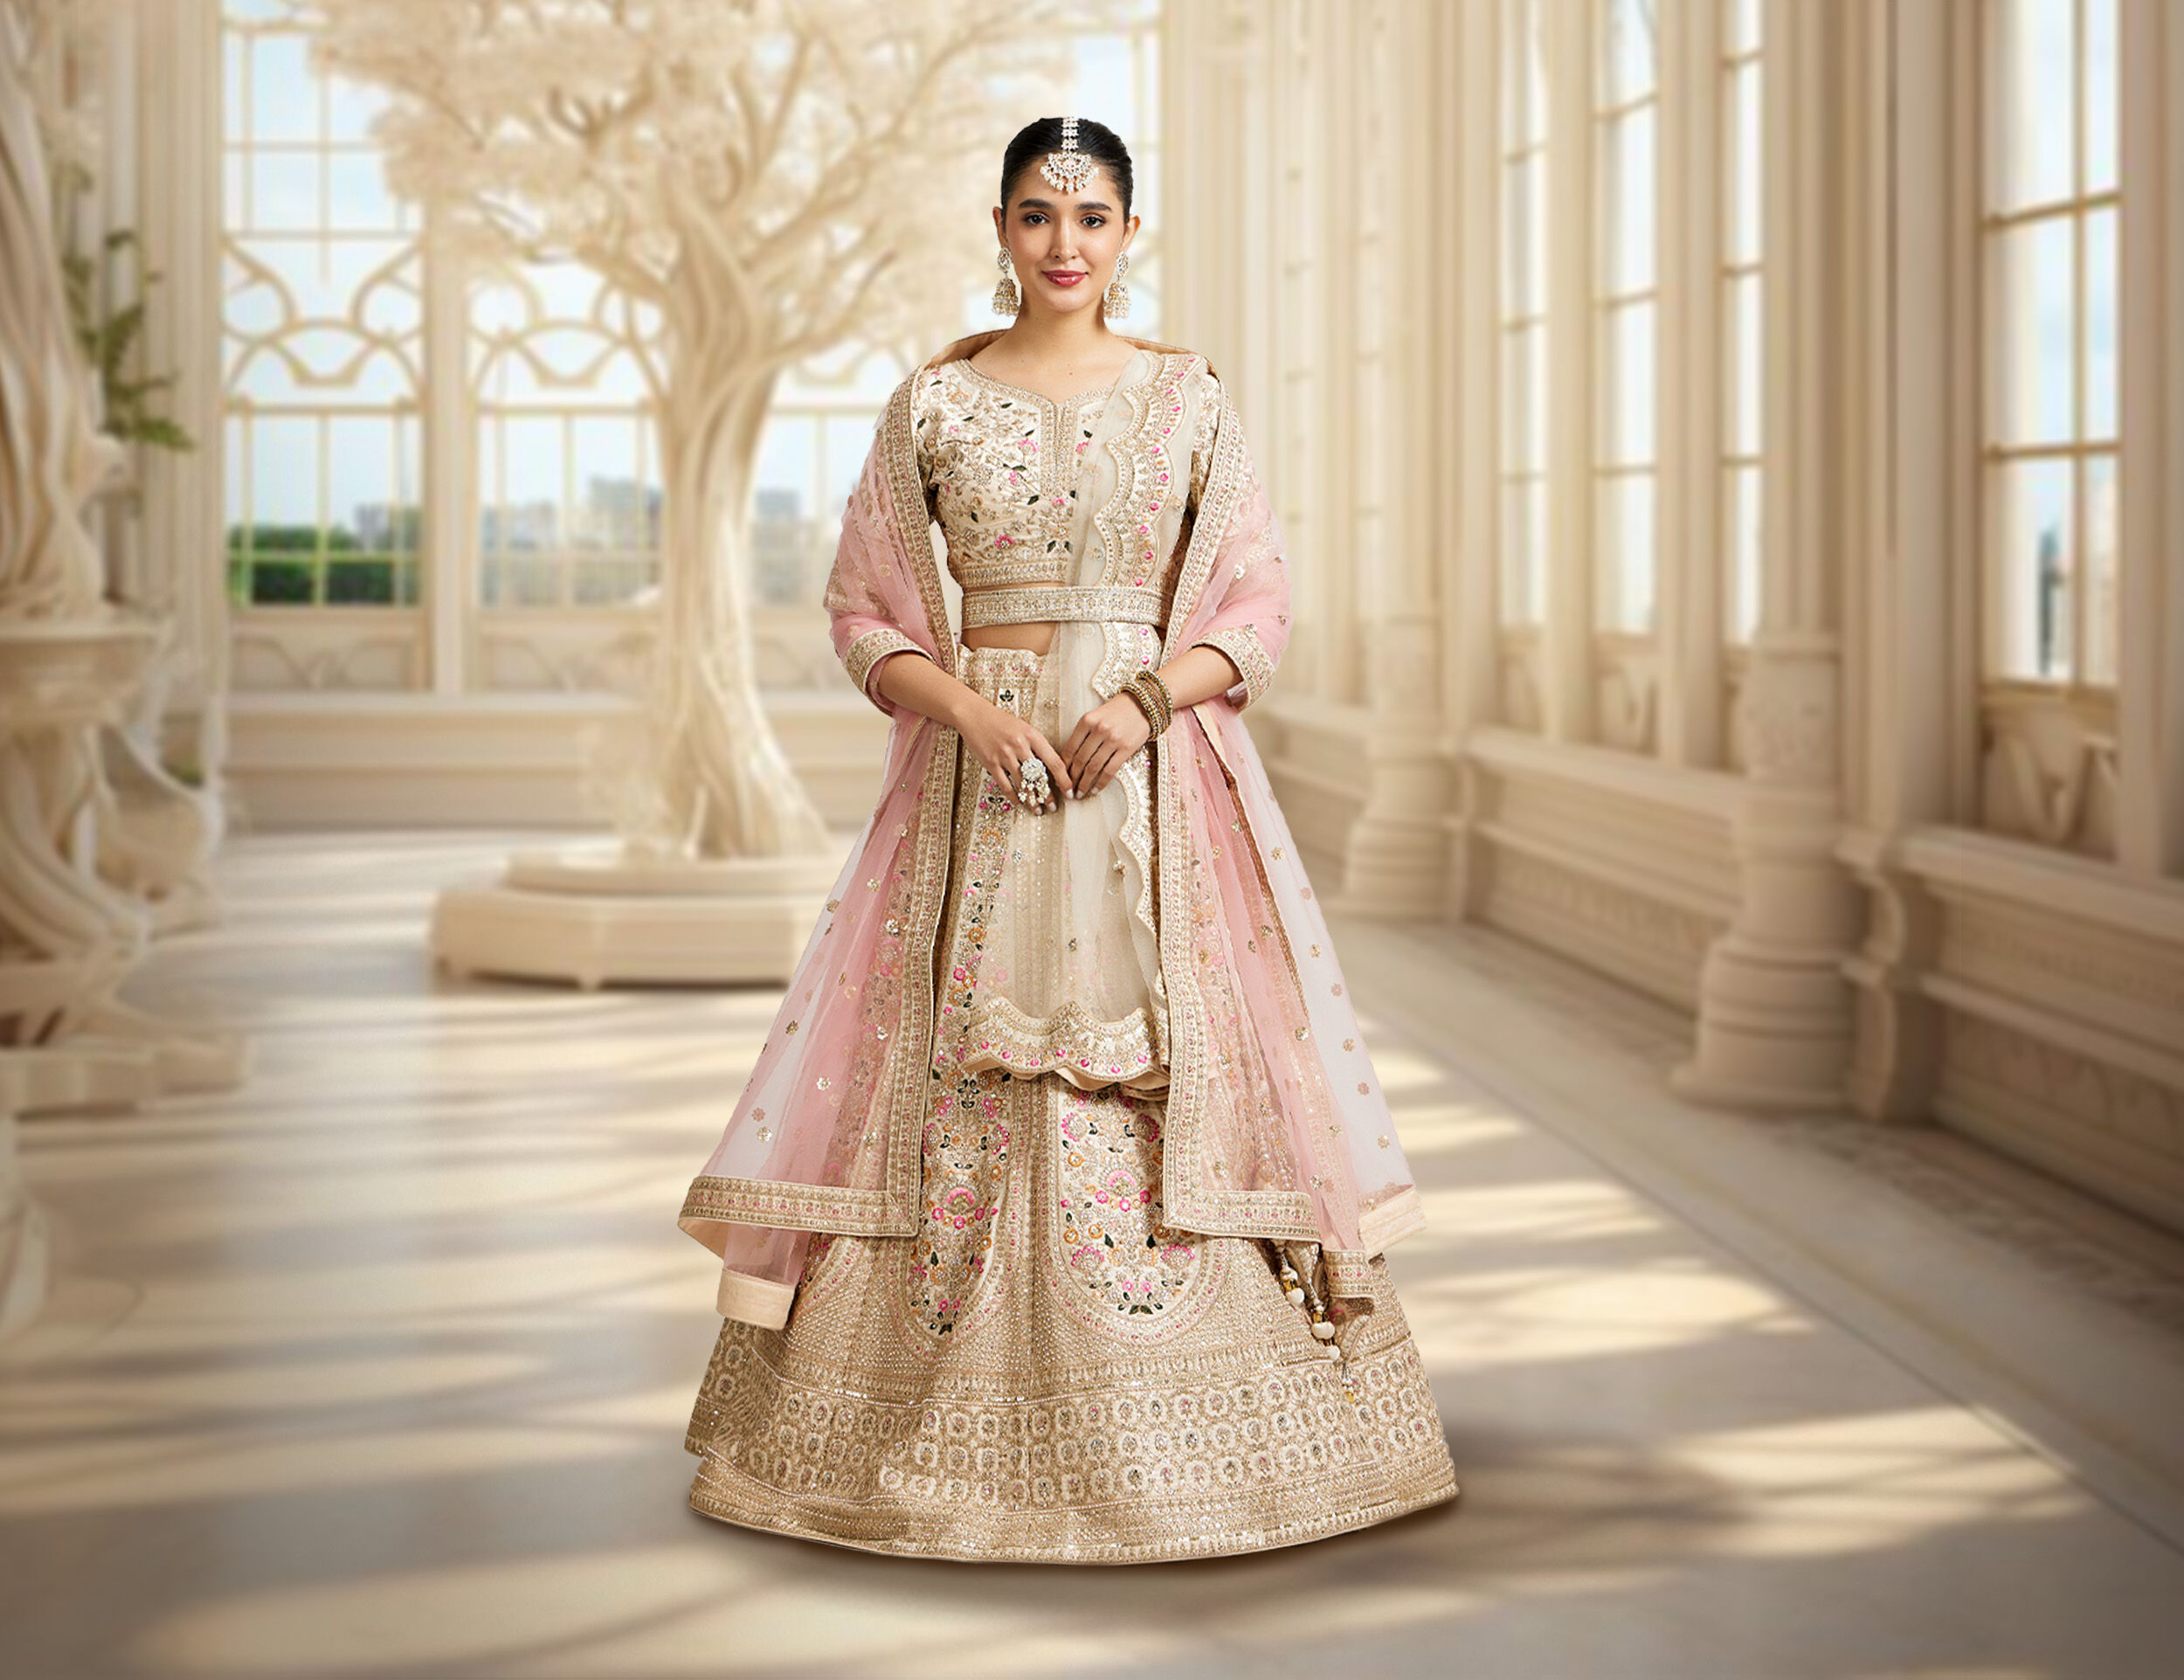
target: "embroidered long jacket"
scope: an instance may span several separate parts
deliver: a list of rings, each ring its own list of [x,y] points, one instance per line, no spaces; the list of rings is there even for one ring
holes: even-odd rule
[[[1183,1231],[1319,1241],[1336,1292],[1364,1294],[1370,1258],[1423,1224],[1422,1209],[1319,909],[1240,712],[1266,693],[1289,635],[1289,568],[1280,529],[1247,448],[1234,403],[1202,356],[1144,341],[1114,388],[1053,400],[986,377],[968,363],[992,333],[953,343],[896,387],[847,507],[826,598],[835,648],[853,681],[892,721],[881,793],[815,924],[751,1076],[681,1211],[681,1226],[723,1259],[721,1310],[762,1324],[784,1323],[812,1233],[909,1238],[922,1227],[921,1135],[959,1096],[965,1059],[1078,1080],[1166,1081],[1162,1188],[1167,1223]],[[1057,746],[1081,711],[1116,692],[1133,670],[1207,644],[1228,654],[1242,683],[1187,709],[1102,794],[1116,867],[1126,873],[1151,978],[1142,1027],[979,1000],[978,978],[943,932],[990,912],[949,903],[981,885],[949,877],[962,778],[956,731],[885,699],[874,680],[887,658],[923,656],[954,674],[963,655],[932,535],[936,522],[971,621],[1005,589],[1045,589],[1060,628],[1049,663],[1075,686]],[[1072,982],[1060,958],[1047,978],[1067,993]]]

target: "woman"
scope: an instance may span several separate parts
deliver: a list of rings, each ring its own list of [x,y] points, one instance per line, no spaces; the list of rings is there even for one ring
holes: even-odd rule
[[[681,1227],[722,1256],[722,1331],[690,1423],[694,1508],[722,1519],[874,1550],[947,1558],[1122,1563],[1255,1550],[1351,1530],[1458,1494],[1436,1410],[1379,1252],[1423,1220],[1318,909],[1237,712],[1265,692],[1289,633],[1286,557],[1229,398],[1203,356],[1110,332],[1135,231],[1128,152],[1102,124],[1047,118],[1019,132],[1004,156],[996,308],[1014,324],[954,343],[895,389],[849,505],[826,598],[836,649],[861,691],[893,719],[882,794],[813,931],[747,1089],[682,1210]],[[950,624],[929,531],[937,519],[963,598],[961,636]]]

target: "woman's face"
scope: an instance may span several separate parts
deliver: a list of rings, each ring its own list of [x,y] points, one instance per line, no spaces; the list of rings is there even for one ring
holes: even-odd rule
[[[1035,164],[1023,171],[1009,205],[994,211],[999,237],[1011,252],[1026,308],[1062,314],[1095,306],[1112,277],[1116,258],[1134,237],[1139,218],[1122,218],[1120,197],[1109,170],[1096,169],[1075,195],[1054,189]]]

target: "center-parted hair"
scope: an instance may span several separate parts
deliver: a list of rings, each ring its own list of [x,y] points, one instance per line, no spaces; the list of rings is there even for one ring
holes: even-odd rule
[[[1048,153],[1062,149],[1063,118],[1049,117],[1034,121],[1019,130],[1005,149],[999,202],[1005,210],[1012,201],[1013,192],[1029,193],[1044,188],[1044,179],[1033,175],[1034,187],[1020,178]],[[1093,119],[1079,117],[1076,122],[1076,149],[1092,157],[1114,180],[1121,197],[1121,218],[1130,217],[1133,190],[1132,165],[1127,147],[1115,130]]]

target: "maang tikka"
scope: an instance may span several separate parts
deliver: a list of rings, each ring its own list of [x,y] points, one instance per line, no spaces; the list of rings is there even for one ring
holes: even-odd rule
[[[1076,192],[1089,180],[1096,167],[1096,159],[1077,149],[1076,137],[1077,118],[1072,116],[1062,119],[1062,145],[1061,150],[1048,153],[1041,162],[1041,173],[1049,183],[1061,192]]]

